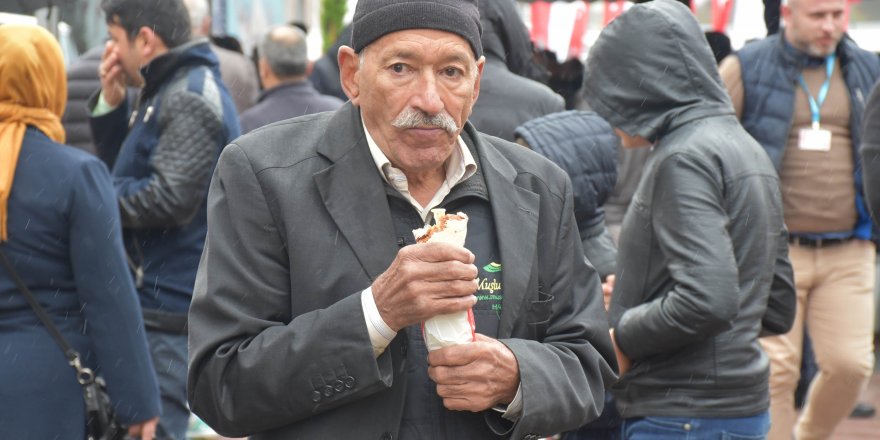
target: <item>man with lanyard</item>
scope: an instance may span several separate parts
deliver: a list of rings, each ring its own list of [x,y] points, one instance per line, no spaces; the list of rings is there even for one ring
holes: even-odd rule
[[[876,249],[871,239],[875,228],[865,208],[858,151],[861,137],[861,122],[867,95],[880,74],[880,62],[875,54],[862,50],[844,34],[846,0],[790,0],[781,8],[785,26],[783,32],[749,45],[724,61],[719,69],[744,127],[764,148],[775,165],[780,178],[785,220],[790,232],[790,257],[795,273],[798,302],[796,321],[790,333],[761,340],[771,360],[771,439],[819,439],[830,438],[836,426],[851,412],[873,368],[873,296]],[[799,420],[794,408],[794,392],[798,379],[805,325],[809,331],[820,370],[812,384]]]

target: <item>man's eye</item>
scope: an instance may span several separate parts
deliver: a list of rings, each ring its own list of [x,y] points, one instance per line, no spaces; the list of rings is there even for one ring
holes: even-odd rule
[[[405,69],[405,65],[400,63],[396,63],[391,66],[391,70],[395,72],[396,73],[402,73]]]
[[[446,68],[443,73],[447,76],[454,77],[461,75],[461,71],[460,69],[449,67],[451,68]]]

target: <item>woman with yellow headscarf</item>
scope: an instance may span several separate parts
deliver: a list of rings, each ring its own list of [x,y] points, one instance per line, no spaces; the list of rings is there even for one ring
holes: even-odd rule
[[[87,153],[64,145],[64,133],[60,120],[66,101],[66,79],[60,47],[52,35],[40,27],[24,25],[0,25],[0,249],[68,342],[82,355],[84,362],[104,376],[119,420],[130,425],[130,433],[152,440],[159,409],[158,387],[147,347],[139,304],[124,257],[118,208],[109,174],[103,163]],[[0,265],[0,421],[2,438],[84,438],[86,422],[81,388],[67,360],[27,302],[6,268]]]

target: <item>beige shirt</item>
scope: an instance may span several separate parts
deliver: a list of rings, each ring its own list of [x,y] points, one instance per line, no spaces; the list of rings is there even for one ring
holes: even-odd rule
[[[838,61],[833,72],[827,97],[820,109],[820,128],[832,131],[831,151],[801,150],[798,146],[800,130],[812,126],[812,116],[807,95],[799,81],[794,84],[795,94],[793,118],[784,152],[780,173],[785,222],[792,233],[820,233],[852,230],[857,220],[850,122],[851,115],[849,94]],[[720,65],[719,70],[733,102],[738,117],[742,117],[744,95],[740,60],[735,56],[729,56]],[[803,70],[804,80],[815,99],[826,78],[826,69],[824,65]]]

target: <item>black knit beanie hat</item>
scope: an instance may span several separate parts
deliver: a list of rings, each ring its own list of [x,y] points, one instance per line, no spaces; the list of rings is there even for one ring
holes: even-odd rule
[[[477,60],[482,56],[481,31],[480,17],[476,0],[358,0],[352,22],[352,48],[358,53],[369,44],[387,34],[398,31],[410,29],[435,29],[458,34],[469,43]]]

